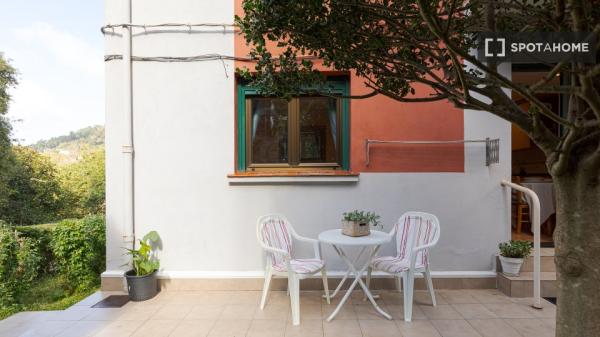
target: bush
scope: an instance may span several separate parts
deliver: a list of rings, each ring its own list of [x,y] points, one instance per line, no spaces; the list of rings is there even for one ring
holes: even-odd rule
[[[36,242],[41,259],[40,263],[41,267],[40,272],[42,274],[52,274],[56,269],[50,244],[52,239],[52,232],[55,225],[53,224],[42,224],[44,225],[18,226],[14,228],[19,234],[22,237],[28,238]]]
[[[79,220],[66,220],[59,222],[53,231],[51,245],[54,258],[59,272],[63,274],[67,278],[75,290],[82,290],[91,288],[99,285],[100,274],[105,268],[105,224],[104,217],[100,216],[89,216]]]
[[[0,223],[0,307],[8,308],[15,304],[22,293],[27,290],[38,275],[38,271],[42,260],[35,241],[29,238],[19,236],[18,232],[4,223]]]

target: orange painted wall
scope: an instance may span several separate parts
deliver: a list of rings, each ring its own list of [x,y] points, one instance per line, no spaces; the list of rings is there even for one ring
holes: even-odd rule
[[[361,100],[350,100],[351,127],[350,162],[352,171],[357,172],[464,172],[464,145],[371,145],[370,158],[370,165],[366,167],[365,139],[386,140],[464,140],[464,119],[463,110],[453,107],[451,103],[444,101],[428,103],[401,103],[381,95]],[[351,73],[350,78],[351,96],[371,92],[364,85],[361,78]],[[241,35],[235,35],[235,56],[247,56],[250,49]],[[418,96],[426,96],[431,90],[425,86],[414,86]],[[235,14],[242,16],[241,0],[235,0]],[[236,67],[250,66],[244,62],[236,62]],[[326,70],[318,65],[317,69]]]

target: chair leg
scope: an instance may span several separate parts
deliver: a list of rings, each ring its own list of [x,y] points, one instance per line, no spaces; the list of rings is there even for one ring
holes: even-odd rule
[[[400,275],[396,275],[395,277],[396,285],[398,292],[402,293],[402,276]]]
[[[404,297],[404,320],[409,323],[412,319],[413,292],[414,279],[414,275],[413,271],[409,270],[403,273]]]
[[[437,305],[435,295],[435,289],[434,291],[429,265],[426,266],[425,274],[427,286],[428,289],[431,297],[433,307]]]
[[[299,278],[295,275],[290,275],[289,279],[291,279],[290,284],[291,285],[290,290],[291,305],[292,317],[292,321],[293,325],[300,325],[300,319],[299,304],[300,300],[299,295],[300,295],[299,288]]]
[[[521,233],[522,229],[523,210],[521,206],[519,205],[517,205],[517,210],[516,229],[516,233],[519,234]]]
[[[268,268],[265,272],[264,283],[261,301],[260,305],[260,309],[263,310],[265,305],[269,290],[271,278],[272,278],[272,272],[271,268]]]
[[[330,297],[328,285],[328,281],[327,274],[325,269],[324,267],[321,271],[324,289],[325,294],[326,298],[327,304],[330,304]]]

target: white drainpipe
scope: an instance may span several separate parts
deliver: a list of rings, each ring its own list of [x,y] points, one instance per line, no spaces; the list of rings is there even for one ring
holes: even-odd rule
[[[540,252],[541,248],[540,237],[540,202],[538,196],[533,190],[506,180],[502,180],[500,184],[525,193],[530,198],[531,204],[530,215],[532,219],[532,226],[534,238],[534,260],[533,262],[534,266],[533,279],[534,293],[533,291],[534,299],[533,308],[542,309],[541,300],[541,264]]]
[[[134,236],[135,232],[134,221],[134,158],[133,135],[133,117],[132,94],[132,64],[131,60],[132,48],[132,41],[131,27],[125,25],[122,27],[123,51],[123,102],[124,124],[124,135],[122,148],[124,168],[123,169],[123,237],[124,242],[134,244]],[[131,24],[132,16],[131,0],[123,0],[124,23]]]

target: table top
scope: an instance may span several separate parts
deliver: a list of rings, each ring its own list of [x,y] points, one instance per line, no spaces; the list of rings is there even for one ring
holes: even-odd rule
[[[353,237],[342,234],[342,229],[334,229],[332,230],[328,230],[320,233],[318,237],[319,241],[330,244],[345,246],[369,246],[378,245],[392,241],[392,237],[387,233],[379,231],[371,230],[369,235],[365,236],[357,237]]]

